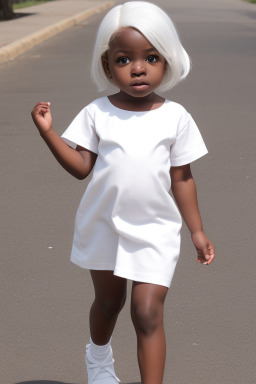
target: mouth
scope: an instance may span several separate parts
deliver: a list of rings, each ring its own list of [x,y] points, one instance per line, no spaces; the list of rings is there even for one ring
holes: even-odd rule
[[[134,81],[136,82],[132,82],[131,85],[132,86],[138,86],[149,85],[145,82],[139,81]]]
[[[142,91],[147,89],[149,85],[150,84],[148,84],[144,82],[140,82],[139,81],[131,83],[131,87],[136,90],[138,91],[140,90]]]

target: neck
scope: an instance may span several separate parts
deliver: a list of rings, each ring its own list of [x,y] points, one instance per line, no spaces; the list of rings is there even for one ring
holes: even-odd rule
[[[136,98],[124,93],[124,92],[120,91],[119,93],[109,96],[109,99],[112,104],[117,107],[121,109],[133,111],[148,111],[153,110],[158,108],[164,103],[165,99],[158,95],[154,93],[151,93],[151,94],[144,97],[136,97]]]

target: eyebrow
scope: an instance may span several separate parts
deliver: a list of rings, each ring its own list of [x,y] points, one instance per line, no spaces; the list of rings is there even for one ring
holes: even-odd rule
[[[113,53],[117,54],[122,53],[122,54],[126,54],[130,53],[130,50],[124,50],[120,49],[122,50],[118,50]],[[158,52],[157,49],[154,48],[150,48],[144,51],[147,53],[154,52]]]

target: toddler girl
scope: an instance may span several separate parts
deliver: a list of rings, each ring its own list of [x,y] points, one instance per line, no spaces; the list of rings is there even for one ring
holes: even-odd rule
[[[190,60],[180,41],[172,22],[165,12],[151,3],[136,1],[114,7],[104,18],[99,28],[95,45],[92,63],[92,76],[99,89],[104,91],[110,84],[118,88],[118,92],[92,102],[79,113],[61,137],[53,130],[49,102],[39,102],[32,111],[33,119],[42,137],[60,164],[76,178],[85,179],[94,167],[92,178],[79,206],[76,218],[71,260],[79,266],[90,270],[96,296],[90,311],[90,327],[91,339],[85,350],[89,384],[115,384],[119,382],[114,370],[111,344],[111,338],[118,316],[125,302],[127,279],[133,280],[131,296],[131,315],[137,337],[139,367],[143,384],[161,384],[163,380],[165,357],[165,337],[163,325],[163,308],[166,295],[171,283],[180,250],[181,215],[190,230],[199,263],[208,265],[214,260],[214,247],[204,233],[197,202],[196,188],[190,169],[190,163],[206,154],[207,150],[197,127],[191,116],[182,106],[159,95],[156,91],[167,91],[187,76],[190,69]],[[169,193],[170,188],[177,204],[178,209]]]

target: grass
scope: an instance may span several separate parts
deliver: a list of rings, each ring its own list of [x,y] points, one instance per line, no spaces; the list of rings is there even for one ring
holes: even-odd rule
[[[14,10],[18,9],[25,8],[36,5],[39,5],[44,3],[48,1],[55,1],[53,0],[36,0],[32,1],[26,1],[15,4],[13,4],[13,8]],[[251,3],[256,4],[256,0],[243,0]]]
[[[33,1],[25,1],[20,3],[14,4],[13,3],[13,8],[14,10],[18,9],[25,8],[36,5],[39,5],[44,3],[48,1],[54,1],[52,0],[35,0]]]

